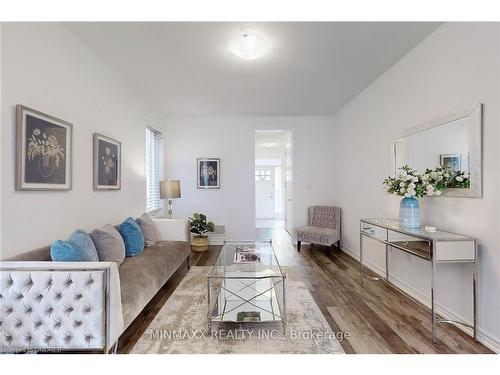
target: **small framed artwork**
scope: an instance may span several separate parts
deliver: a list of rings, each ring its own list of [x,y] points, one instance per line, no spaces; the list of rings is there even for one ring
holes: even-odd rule
[[[461,171],[461,155],[459,154],[441,154],[440,157],[440,165],[443,167],[451,167],[453,171]]]
[[[93,172],[94,190],[121,190],[121,142],[97,133],[94,133],[93,160]]]
[[[197,185],[198,189],[216,189],[220,188],[220,158],[197,158]]]
[[[16,190],[72,190],[72,124],[57,118],[22,105],[16,105]]]

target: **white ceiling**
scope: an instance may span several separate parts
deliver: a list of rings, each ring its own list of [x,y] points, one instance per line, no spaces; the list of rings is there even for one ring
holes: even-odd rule
[[[176,116],[188,115],[199,116],[282,116],[332,115],[430,34],[440,24],[436,23],[343,23],[339,22],[319,23],[292,22],[280,23],[114,23],[93,23],[66,23],[65,25],[136,87],[141,92],[167,115]],[[231,38],[244,32],[258,34],[267,37],[273,48],[263,57],[253,61],[243,61],[228,52],[227,44]]]

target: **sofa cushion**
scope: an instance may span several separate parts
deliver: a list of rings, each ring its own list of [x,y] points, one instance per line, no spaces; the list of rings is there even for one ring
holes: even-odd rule
[[[154,244],[158,239],[158,235],[156,227],[150,216],[146,212],[139,217],[136,221],[139,225],[144,235],[145,242],[146,246],[150,246]]]
[[[141,255],[134,257],[127,257],[119,267],[121,289],[122,309],[126,328],[142,310],[163,285],[172,275],[185,261],[190,256],[190,248],[188,243],[183,241],[159,241],[154,245],[147,247]]]
[[[129,217],[123,223],[119,225],[118,230],[123,239],[125,246],[125,255],[128,257],[135,256],[142,253],[144,249],[144,236],[140,227],[137,223],[133,218]]]
[[[79,229],[72,233],[67,241],[58,240],[53,243],[51,247],[51,259],[54,261],[81,262],[90,261],[99,261],[98,255],[94,243],[88,233],[80,229]]]
[[[13,261],[51,261],[51,257],[50,252],[51,247],[49,246],[44,247],[29,251],[9,257],[5,259],[0,259],[0,260]]]
[[[91,232],[90,235],[96,247],[98,255],[100,261],[109,261],[118,263],[118,265],[122,263],[125,257],[125,245],[122,237],[115,227],[109,224],[107,224],[100,229],[96,229]]]
[[[296,235],[297,241],[302,241],[325,245],[329,246],[334,243],[340,239],[336,230],[328,228],[317,227],[313,226],[307,226],[296,229]]]

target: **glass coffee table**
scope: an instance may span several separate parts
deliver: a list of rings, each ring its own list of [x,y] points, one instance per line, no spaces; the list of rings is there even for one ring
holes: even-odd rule
[[[280,322],[286,328],[286,276],[279,264],[273,249],[271,241],[261,242],[234,242],[225,241],[223,247],[215,264],[208,275],[207,281],[208,303],[208,312],[209,330],[213,323],[245,323],[268,322]]]

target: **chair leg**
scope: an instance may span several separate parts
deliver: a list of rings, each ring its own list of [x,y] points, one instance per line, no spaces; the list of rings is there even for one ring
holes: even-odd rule
[[[299,253],[300,251],[301,245],[301,241],[297,241],[297,249]]]
[[[189,255],[186,261],[187,265],[187,269],[190,270],[191,267],[190,262],[190,257]]]
[[[112,347],[108,349],[107,353],[104,350],[104,354],[117,354],[118,344],[118,338],[115,343],[111,346]]]

